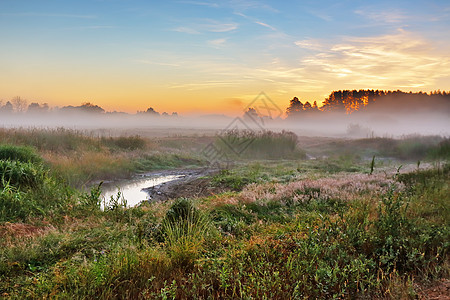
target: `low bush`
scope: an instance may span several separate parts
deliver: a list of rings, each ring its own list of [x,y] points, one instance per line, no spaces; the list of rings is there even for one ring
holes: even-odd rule
[[[0,145],[0,161],[2,160],[17,161],[21,162],[40,163],[42,162],[42,158],[36,154],[34,150],[32,148],[24,146],[2,145]]]

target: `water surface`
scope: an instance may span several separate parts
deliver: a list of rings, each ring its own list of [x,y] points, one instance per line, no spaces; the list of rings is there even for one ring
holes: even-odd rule
[[[111,183],[105,183],[102,187],[103,190],[102,195],[104,201],[105,199],[107,203],[111,197],[117,198],[117,195],[120,190],[121,195],[127,202],[127,207],[132,207],[142,202],[143,201],[150,200],[150,197],[143,189],[151,187],[168,182],[184,177],[186,175],[152,175],[148,176],[142,176],[144,177],[129,180],[119,181]]]

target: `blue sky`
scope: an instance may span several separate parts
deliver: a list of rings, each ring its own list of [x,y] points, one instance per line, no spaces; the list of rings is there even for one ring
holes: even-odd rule
[[[6,101],[15,96],[20,96],[30,101],[47,102],[51,105],[78,104],[85,101],[91,101],[109,110],[137,111],[152,106],[159,110],[172,110],[236,113],[260,92],[265,91],[283,110],[291,98],[296,96],[303,100],[320,102],[332,91],[338,89],[396,89],[417,91],[450,90],[450,1],[158,1],[102,0],[59,1],[53,0],[0,0],[0,70],[0,100]]]

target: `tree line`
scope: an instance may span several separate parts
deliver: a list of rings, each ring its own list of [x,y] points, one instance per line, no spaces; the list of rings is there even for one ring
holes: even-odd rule
[[[339,113],[348,114],[365,111],[366,112],[388,110],[395,107],[398,110],[407,110],[411,111],[415,109],[442,109],[450,111],[450,92],[440,90],[428,93],[422,92],[404,92],[399,90],[395,91],[371,90],[341,90],[337,91],[333,91],[325,100],[319,108],[315,100],[312,105],[309,101],[303,103],[296,97],[292,98],[286,110],[287,117],[294,118],[307,113],[335,112]]]
[[[316,114],[330,112],[348,114],[364,112],[393,111],[397,112],[419,110],[436,110],[443,113],[450,112],[450,91],[434,91],[429,93],[423,92],[404,92],[399,90],[395,91],[373,90],[341,90],[334,91],[325,99],[320,107],[318,105],[316,101],[311,102],[309,101],[301,102],[298,97],[293,97],[290,101],[286,111],[288,118],[295,118],[307,114]],[[38,114],[51,112],[62,113],[116,114],[126,114],[119,112],[107,112],[101,107],[90,102],[85,102],[78,106],[67,106],[51,108],[47,103],[40,104],[34,101],[28,105],[27,101],[19,97],[15,97],[11,100],[4,103],[0,99],[0,114],[21,113]],[[177,111],[170,114],[166,112],[160,113],[150,106],[146,111],[138,111],[136,115],[161,116],[178,116]],[[258,113],[251,107],[244,116],[252,116]]]
[[[20,97],[14,97],[13,99],[4,103],[0,99],[0,113],[6,114],[10,114],[14,113],[21,114],[25,113],[29,114],[58,113],[76,113],[99,114],[126,114],[122,112],[107,112],[101,107],[90,102],[85,102],[78,106],[74,106],[70,105],[67,106],[50,108],[48,104],[46,103],[41,104],[37,102],[33,102],[28,105],[28,102],[24,99]],[[144,111],[139,111],[135,114],[141,115],[158,116],[171,116],[175,117],[178,116],[178,112],[172,112],[170,115],[166,112],[161,113],[157,112],[154,108],[150,107]]]

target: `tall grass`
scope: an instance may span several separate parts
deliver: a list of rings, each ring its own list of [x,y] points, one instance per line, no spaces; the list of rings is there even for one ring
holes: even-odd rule
[[[88,186],[92,182],[98,180],[108,180],[116,178],[126,178],[137,172],[186,166],[198,166],[202,164],[201,159],[195,158],[186,151],[178,153],[167,153],[167,151],[158,151],[156,143],[136,135],[130,136],[108,137],[97,135],[90,133],[62,128],[52,129],[8,129],[0,128],[0,138],[3,142],[9,144],[0,146],[0,159],[11,158],[25,162],[43,162],[50,166],[53,173],[67,181],[71,186],[78,187]],[[12,154],[9,147],[14,147],[14,153]],[[40,154],[34,154],[34,149]]]
[[[297,147],[297,137],[294,133],[286,131],[278,132],[280,133],[269,131],[258,131],[260,132],[245,130],[241,131],[237,130],[229,130],[217,138],[215,142],[222,151],[233,157],[238,156],[243,158],[262,159],[277,159],[300,158],[305,158],[305,153]]]
[[[165,247],[167,252],[176,265],[180,266],[181,268],[192,269],[194,261],[200,256],[200,253],[203,249],[203,245],[205,241],[214,231],[211,223],[207,215],[199,211],[193,204],[190,199],[180,198],[174,202],[168,211],[161,225],[162,234],[164,239]]]
[[[46,172],[42,165],[37,165],[30,162],[25,163],[18,161],[0,160],[0,187],[11,185],[16,187],[29,188],[37,188],[38,186],[43,184],[46,176]]]
[[[138,135],[132,136],[107,137],[96,135],[92,133],[69,129],[61,127],[54,129],[40,129],[36,128],[26,129],[10,129],[0,128],[0,137],[2,141],[12,144],[19,145],[25,145],[33,147],[40,151],[46,151],[58,153],[64,153],[81,150],[99,150],[103,148],[122,150],[131,150],[144,149],[147,145],[147,141]]]

